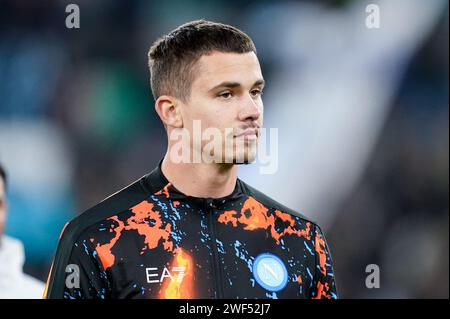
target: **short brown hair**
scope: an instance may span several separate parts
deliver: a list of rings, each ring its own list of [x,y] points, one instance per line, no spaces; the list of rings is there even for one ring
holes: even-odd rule
[[[235,27],[229,25],[203,20],[195,20],[182,25],[155,41],[148,53],[152,92],[155,100],[160,96],[165,94],[174,96],[184,101],[188,100],[191,89],[191,85],[194,79],[194,66],[201,56],[209,54],[213,51],[236,53],[256,52],[255,45],[249,36]]]

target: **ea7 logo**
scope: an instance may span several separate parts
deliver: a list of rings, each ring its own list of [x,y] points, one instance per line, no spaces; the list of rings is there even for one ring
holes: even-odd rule
[[[170,277],[171,281],[175,281],[175,280],[179,283],[181,283],[183,279],[186,269],[186,267],[173,267],[171,271],[165,267],[163,269],[161,273],[157,270],[159,269],[155,267],[151,268],[146,268],[146,273],[147,283],[161,283],[165,279]],[[176,274],[175,279],[173,275],[173,274]]]

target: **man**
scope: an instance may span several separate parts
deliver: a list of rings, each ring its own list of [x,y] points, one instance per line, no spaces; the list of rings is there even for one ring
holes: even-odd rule
[[[232,26],[201,20],[182,25],[154,43],[149,52],[149,63],[152,89],[155,100],[155,109],[166,129],[168,137],[167,153],[156,168],[144,177],[85,212],[68,224],[62,235],[49,279],[47,298],[337,298],[330,253],[320,228],[307,218],[276,202],[237,178],[238,164],[246,164],[254,161],[262,122],[263,103],[261,98],[264,82],[253,41],[245,34]],[[214,148],[208,148],[204,135],[216,136]],[[173,136],[182,137],[182,142]]]
[[[24,256],[24,249],[22,243],[18,240],[4,235],[4,228],[6,220],[7,209],[6,186],[6,172],[0,164],[0,299],[41,299],[44,291],[44,284],[36,279],[28,275],[23,272]]]

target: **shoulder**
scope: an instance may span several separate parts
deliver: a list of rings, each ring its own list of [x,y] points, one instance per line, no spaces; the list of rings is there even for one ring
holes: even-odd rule
[[[88,233],[96,225],[112,217],[122,213],[146,199],[149,195],[148,190],[143,183],[143,177],[108,197],[89,209],[85,211],[67,223],[62,232],[60,240],[60,245],[72,245],[80,235]]]
[[[149,198],[155,191],[152,186],[145,182],[147,175],[108,197],[96,205],[82,213],[66,224],[61,234],[55,256],[47,283],[47,290],[45,294],[45,298],[63,298],[65,286],[66,269],[73,257],[76,258],[81,257],[76,253],[77,241],[82,238],[89,238],[93,235],[99,235],[100,230],[97,226],[108,220],[114,219],[114,216],[125,214],[135,206]],[[89,252],[84,256],[94,257]],[[87,245],[90,245],[88,240]]]
[[[299,212],[288,207],[268,196],[262,192],[251,186],[241,180],[239,180],[243,188],[244,192],[249,196],[253,197],[257,201],[265,206],[274,210],[277,210],[290,215],[297,219],[301,219],[305,222],[308,222],[317,226],[317,224],[315,221]]]

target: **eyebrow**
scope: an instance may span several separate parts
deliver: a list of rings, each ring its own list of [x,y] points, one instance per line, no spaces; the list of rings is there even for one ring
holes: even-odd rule
[[[237,82],[235,82],[225,81],[215,86],[209,90],[209,92],[213,91],[219,88],[235,88],[241,86],[241,83]],[[264,79],[260,79],[256,81],[255,82],[252,86],[252,87],[259,86],[263,85],[264,87],[265,83]]]

